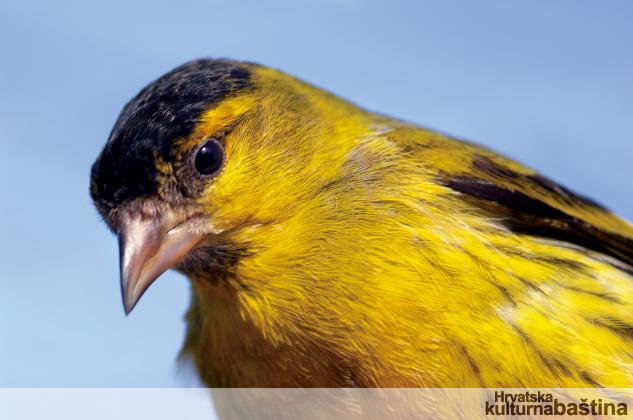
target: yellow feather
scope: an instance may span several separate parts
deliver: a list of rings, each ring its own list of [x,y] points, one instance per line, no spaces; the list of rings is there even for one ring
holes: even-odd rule
[[[193,356],[205,381],[212,386],[556,387],[633,387],[633,276],[627,263],[592,249],[561,240],[513,230],[502,222],[508,214],[498,202],[483,203],[450,187],[447,180],[477,178],[479,182],[539,203],[605,235],[617,234],[631,241],[633,230],[628,223],[591,203],[575,200],[539,181],[535,172],[486,149],[366,111],[275,70],[253,66],[253,88],[221,102],[205,113],[190,137],[181,141],[186,148],[240,120],[225,138],[226,166],[200,198],[216,228],[225,232],[216,239],[217,243],[236,244],[247,250],[225,282],[214,282],[192,275],[195,300],[189,315],[190,331],[185,350]],[[612,250],[625,252],[617,243]],[[548,229],[559,229],[554,220]]]

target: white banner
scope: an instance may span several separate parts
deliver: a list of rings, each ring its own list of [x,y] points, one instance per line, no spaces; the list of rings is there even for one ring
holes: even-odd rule
[[[0,420],[57,419],[72,420],[211,419],[381,419],[450,418],[586,418],[591,417],[614,418],[630,418],[633,400],[633,389],[477,389],[359,389],[355,388],[337,389],[218,389],[192,388],[113,389],[0,389]]]

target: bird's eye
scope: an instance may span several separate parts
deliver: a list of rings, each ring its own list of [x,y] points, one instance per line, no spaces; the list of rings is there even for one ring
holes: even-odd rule
[[[203,144],[198,150],[195,157],[195,167],[198,172],[203,175],[213,175],[219,171],[224,161],[224,150],[221,144],[215,139],[210,139]]]

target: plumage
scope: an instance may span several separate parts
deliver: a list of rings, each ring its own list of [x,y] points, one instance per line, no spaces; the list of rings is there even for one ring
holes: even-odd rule
[[[129,311],[152,280],[171,265],[190,279],[193,293],[183,354],[193,359],[203,380],[212,387],[594,387],[633,387],[633,226],[600,205],[574,193],[526,167],[482,147],[365,110],[281,72],[251,63],[211,60],[193,62],[150,85],[126,106],[92,172],[91,192],[98,209],[115,232],[125,237],[122,261],[124,292],[135,295],[125,301]],[[191,244],[163,260],[152,273],[133,264],[164,255],[160,243],[126,252],[132,224],[167,236],[176,225]],[[207,138],[220,139],[225,157],[222,170],[210,178],[196,174],[192,157]],[[189,215],[155,229],[147,225],[178,211]],[[180,119],[188,123],[174,127],[169,124]]]

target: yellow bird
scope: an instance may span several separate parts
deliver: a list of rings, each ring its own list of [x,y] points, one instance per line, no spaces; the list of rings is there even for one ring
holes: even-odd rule
[[[633,227],[598,204],[576,194],[528,168],[484,148],[366,110],[279,71],[255,64],[226,60],[199,60],[182,65],[150,84],[126,105],[91,172],[91,195],[100,214],[120,239],[123,303],[128,313],[152,282],[170,267],[184,273],[191,282],[193,299],[187,316],[188,332],[183,352],[192,358],[206,384],[213,387],[633,387]]]

